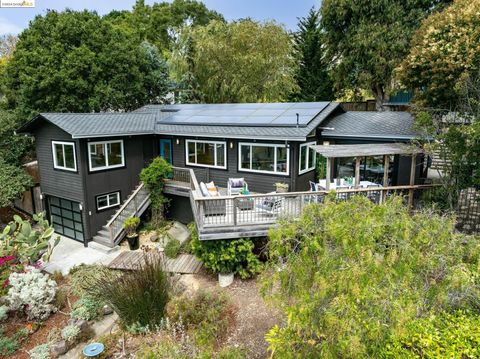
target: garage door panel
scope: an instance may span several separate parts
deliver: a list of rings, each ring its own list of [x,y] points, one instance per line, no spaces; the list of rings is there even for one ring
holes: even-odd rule
[[[83,225],[82,216],[80,210],[80,206],[78,202],[74,202],[69,200],[55,197],[48,197],[49,209],[53,226],[56,232],[63,235],[83,242],[84,238],[83,231]]]

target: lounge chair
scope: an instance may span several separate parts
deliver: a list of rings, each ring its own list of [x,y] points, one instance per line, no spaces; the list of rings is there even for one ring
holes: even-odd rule
[[[226,215],[226,201],[221,199],[217,199],[219,200],[214,200],[204,201],[204,216]],[[214,198],[220,195],[217,188],[213,182],[206,184],[202,181],[199,186],[203,196],[209,198]]]
[[[239,195],[241,191],[245,189],[246,190],[248,191],[248,185],[244,178],[229,178],[227,184],[227,194],[230,196],[235,195]]]

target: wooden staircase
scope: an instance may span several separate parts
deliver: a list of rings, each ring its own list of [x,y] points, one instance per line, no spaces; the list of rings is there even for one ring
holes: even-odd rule
[[[132,192],[115,214],[110,219],[106,225],[93,237],[93,242],[97,243],[104,246],[112,248],[116,246],[121,241],[125,235],[123,228],[123,223],[125,219],[131,216],[136,217],[140,217],[151,203],[149,193],[141,182]]]

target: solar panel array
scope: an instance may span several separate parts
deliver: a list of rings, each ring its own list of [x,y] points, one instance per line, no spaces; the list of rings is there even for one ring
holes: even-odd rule
[[[234,104],[186,104],[155,106],[146,106],[143,110],[156,112],[159,116],[157,118],[157,123],[162,124],[170,124],[174,125],[181,124],[197,125],[250,126],[297,126],[297,113],[298,115],[298,125],[304,127],[324,109],[330,102],[309,102],[307,103],[256,103]]]

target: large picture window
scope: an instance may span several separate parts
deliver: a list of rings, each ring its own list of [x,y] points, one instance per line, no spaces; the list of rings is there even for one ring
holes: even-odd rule
[[[89,161],[90,171],[95,171],[99,170],[115,168],[124,166],[124,155],[123,140],[118,140],[114,141],[95,142],[89,143],[88,149],[89,155]]]
[[[186,161],[187,165],[199,166],[226,169],[226,142],[208,141],[186,140]]]
[[[311,171],[315,169],[316,153],[317,152],[308,146],[316,145],[316,142],[308,142],[310,143],[301,144],[300,146],[299,161],[299,174],[302,174]]]
[[[63,170],[72,171],[77,171],[76,165],[75,144],[71,142],[52,141],[52,150],[53,156],[54,168]]]
[[[101,210],[117,206],[120,204],[120,192],[114,192],[109,194],[101,195],[96,197],[97,210]]]
[[[289,170],[289,149],[283,144],[270,144],[248,143],[239,143],[239,166],[240,170],[264,173],[273,173],[277,174],[288,175]]]

